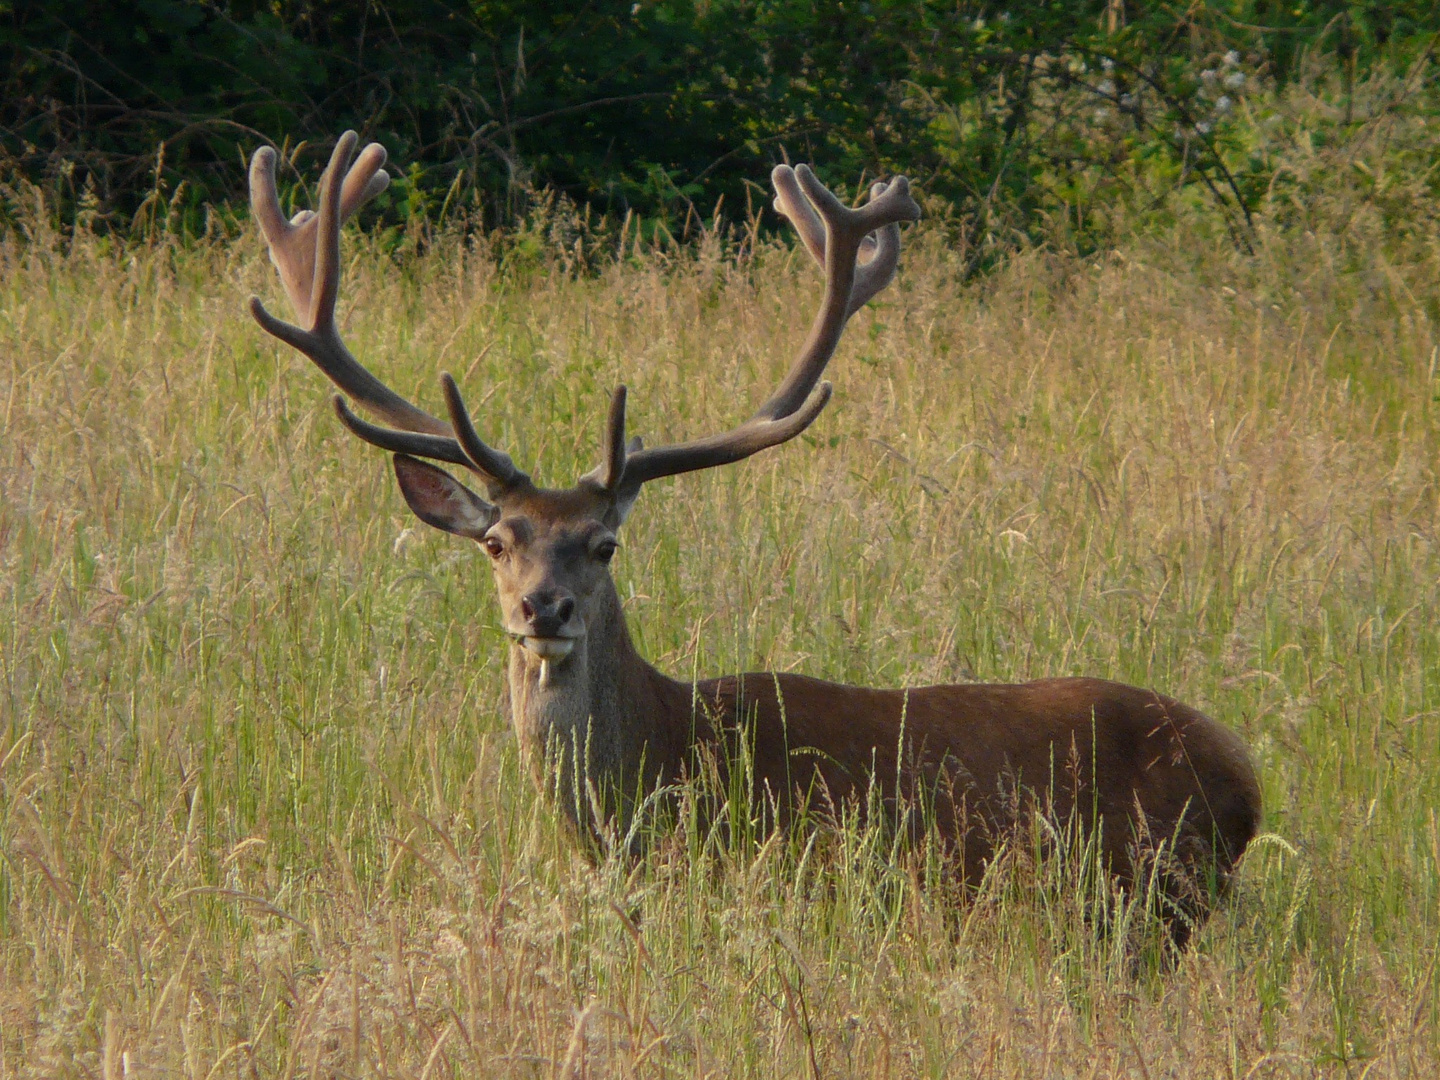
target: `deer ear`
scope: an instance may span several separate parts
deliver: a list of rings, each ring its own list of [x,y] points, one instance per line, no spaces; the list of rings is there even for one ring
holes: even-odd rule
[[[619,529],[628,516],[636,501],[641,491],[641,485],[635,485],[618,490],[614,495],[611,508],[605,515],[604,519],[606,525],[613,529]]]
[[[404,454],[395,454],[394,467],[399,485],[410,509],[424,522],[443,531],[477,540],[500,518],[498,508],[486,502],[444,471]]]

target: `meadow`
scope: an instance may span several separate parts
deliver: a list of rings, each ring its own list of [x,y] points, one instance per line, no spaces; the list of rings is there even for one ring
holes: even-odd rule
[[[282,295],[254,232],[130,243],[49,232],[42,212],[0,243],[0,1077],[1137,1077],[1427,1077],[1440,1073],[1440,481],[1440,243],[1423,230],[1395,244],[1363,210],[1332,231],[1258,223],[1253,256],[1202,229],[1176,225],[1098,255],[1032,249],[967,284],[940,227],[910,231],[897,284],[854,320],[831,368],[836,397],[805,437],[743,464],[651,485],[625,528],[615,573],[642,653],[674,676],[771,668],[878,686],[1092,674],[1163,689],[1241,731],[1263,777],[1266,832],[1246,855],[1233,894],[1174,967],[1138,961],[1125,936],[1096,933],[1084,888],[1061,866],[1012,850],[973,897],[959,903],[925,858],[857,825],[819,836],[665,834],[636,862],[616,853],[589,862],[521,768],[502,704],[504,646],[487,567],[474,547],[425,528],[404,509],[385,457],[344,432],[310,363],[262,334],[243,309],[248,295]],[[451,232],[346,236],[343,330],[358,356],[412,398],[438,409],[438,371],[453,371],[490,437],[544,482],[568,483],[595,463],[608,389],[629,383],[632,430],[659,441],[719,430],[748,415],[799,347],[821,286],[804,255],[736,229],[681,249],[593,232],[558,210],[502,245]]]

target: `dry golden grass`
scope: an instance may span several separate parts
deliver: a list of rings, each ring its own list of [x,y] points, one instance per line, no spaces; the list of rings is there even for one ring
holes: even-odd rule
[[[657,841],[639,867],[619,858],[588,864],[522,775],[500,705],[502,649],[487,572],[471,549],[410,519],[383,458],[339,429],[317,373],[249,322],[244,297],[280,295],[255,240],[113,249],[95,239],[6,241],[0,257],[0,1076],[438,1076],[1421,1077],[1439,1071],[1440,721],[1437,250],[1432,240],[1383,255],[1349,238],[1265,235],[1253,261],[1179,229],[1097,261],[1035,253],[962,290],[938,236],[912,235],[899,283],[854,322],[833,368],[837,397],[805,439],[740,466],[653,485],[628,525],[616,571],[644,654],[676,676],[770,666],[876,685],[1090,673],[1160,687],[1242,731],[1262,773],[1268,834],[1247,854],[1234,896],[1171,973],[1143,963],[1086,925],[1087,896],[1060,867],[1015,853],[968,906],[925,882],[924,854],[893,858],[873,832],[720,842],[685,830]],[[713,242],[688,257],[643,252],[566,274],[558,255],[515,245],[506,263],[442,237],[427,254],[387,257],[371,242],[348,247],[345,331],[362,359],[434,407],[437,371],[455,371],[493,438],[546,481],[568,482],[593,464],[607,388],[629,382],[634,429],[655,440],[713,430],[744,415],[796,348],[819,290],[809,265],[774,247],[740,260]]]

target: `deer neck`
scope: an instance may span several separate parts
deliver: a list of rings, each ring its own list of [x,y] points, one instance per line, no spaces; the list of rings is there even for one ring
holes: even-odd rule
[[[546,664],[518,643],[510,646],[508,678],[512,719],[521,750],[539,787],[550,789],[569,810],[585,785],[577,786],[573,763],[584,761],[584,776],[626,804],[641,784],[648,791],[660,778],[677,774],[689,740],[679,737],[689,731],[690,686],[667,679],[637,654],[629,635],[618,595],[611,583],[594,607],[594,617],[587,620],[586,633],[563,661]]]

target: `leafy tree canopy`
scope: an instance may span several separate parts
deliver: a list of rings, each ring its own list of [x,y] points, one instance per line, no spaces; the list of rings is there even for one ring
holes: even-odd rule
[[[21,0],[0,3],[0,150],[7,168],[118,224],[157,189],[187,208],[242,198],[245,156],[265,140],[324,145],[347,126],[385,144],[405,175],[388,202],[392,214],[435,208],[455,193],[478,202],[490,222],[506,220],[529,190],[548,187],[605,213],[670,218],[709,213],[718,199],[742,208],[775,160],[813,160],[832,182],[904,170],[966,223],[973,239],[1024,235],[1045,214],[1072,213],[1083,232],[1088,209],[1156,183],[1196,187],[1241,235],[1251,203],[1270,177],[1247,168],[1244,150],[1226,131],[1238,105],[1255,87],[1284,85],[1312,57],[1324,53],[1349,80],[1379,64],[1403,68],[1434,47],[1440,11],[1428,0],[1210,0],[1183,6],[1148,0],[839,0],[601,0],[563,4],[533,0]]]

